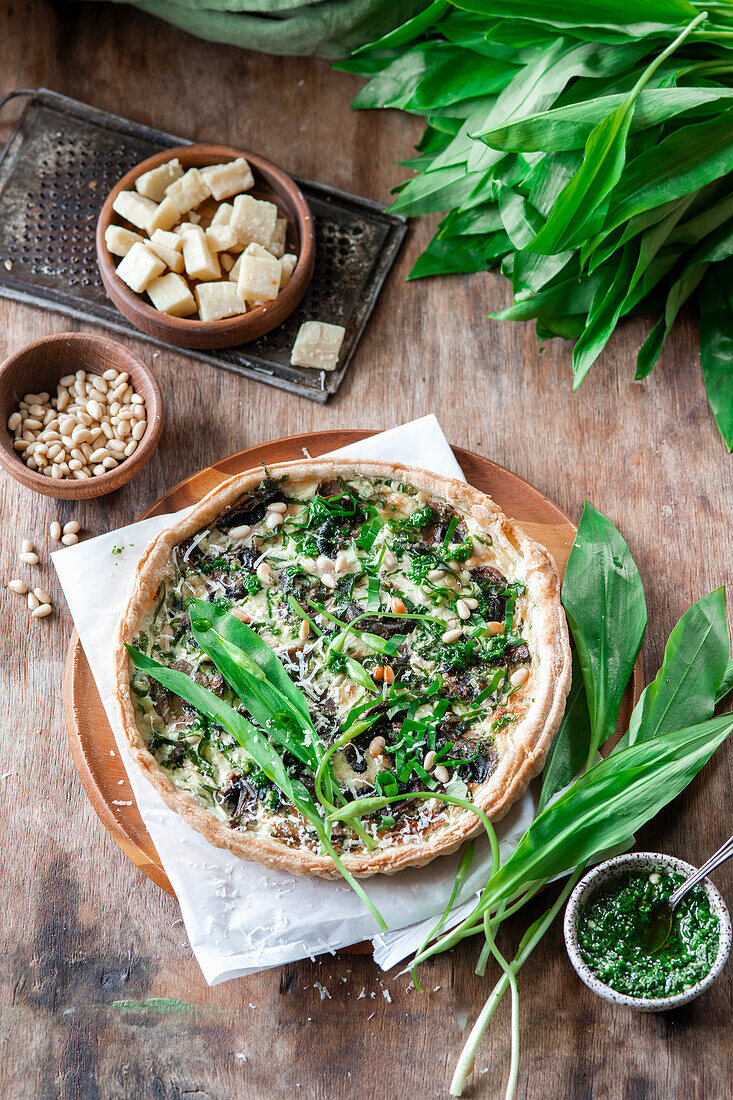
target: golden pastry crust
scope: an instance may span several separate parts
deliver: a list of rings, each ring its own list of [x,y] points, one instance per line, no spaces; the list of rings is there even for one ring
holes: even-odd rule
[[[504,731],[501,751],[494,771],[472,791],[472,801],[496,822],[523,795],[531,779],[541,771],[546,755],[562,717],[570,681],[571,665],[567,626],[560,598],[560,580],[550,555],[507,517],[489,497],[463,482],[396,463],[327,458],[278,464],[267,469],[270,478],[287,477],[288,490],[302,488],[328,478],[388,478],[406,483],[474,519],[493,542],[485,563],[512,561],[514,576],[525,584],[531,608],[532,661],[529,679],[516,694],[530,701],[522,720]],[[117,712],[133,758],[170,808],[215,845],[244,859],[305,876],[339,877],[331,858],[302,847],[289,846],[272,836],[229,827],[187,793],[174,786],[147,747],[137,723],[130,684],[132,668],[123,643],[130,643],[140,628],[176,546],[212,522],[262,481],[263,467],[230,478],[203,498],[184,519],[159,534],[139,560],[114,643]],[[354,875],[393,874],[405,868],[422,866],[438,856],[450,853],[483,828],[475,814],[455,807],[443,822],[426,834],[414,833],[399,844],[340,854],[344,864]]]

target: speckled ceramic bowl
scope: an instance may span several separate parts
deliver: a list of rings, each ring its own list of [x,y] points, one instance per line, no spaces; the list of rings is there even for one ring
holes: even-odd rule
[[[641,872],[661,869],[676,871],[688,876],[697,869],[676,857],[655,853],[630,853],[604,861],[593,869],[578,883],[570,897],[566,908],[564,922],[564,936],[569,957],[580,978],[591,990],[610,1002],[644,1012],[666,1011],[688,1003],[705,991],[716,979],[728,959],[732,940],[731,918],[723,897],[708,878],[700,884],[706,889],[711,904],[720,922],[720,944],[717,956],[709,973],[699,982],[682,993],[668,997],[652,999],[633,997],[616,991],[598,979],[584,961],[580,953],[577,938],[577,924],[580,914],[599,888],[632,871]]]

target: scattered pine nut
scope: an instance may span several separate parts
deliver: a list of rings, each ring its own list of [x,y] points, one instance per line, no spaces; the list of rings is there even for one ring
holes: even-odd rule
[[[51,614],[52,610],[52,606],[49,604],[42,604],[34,609],[31,613],[32,617],[37,618],[43,618]]]
[[[28,608],[31,612],[34,610],[40,605],[41,601],[37,598],[33,592],[28,592],[27,597],[27,602]]]
[[[461,620],[468,620],[471,616],[471,611],[464,599],[458,599],[456,603],[456,610]]]
[[[32,541],[26,538],[21,541],[21,552],[27,553],[34,551],[34,545]]]
[[[456,641],[460,638],[462,632],[460,627],[449,629],[441,636],[441,641],[445,644],[450,644]]]
[[[509,679],[510,683],[514,688],[522,685],[529,679],[529,669],[526,667],[521,667],[511,674]]]
[[[380,756],[384,751],[386,744],[384,737],[380,736],[376,736],[371,742],[369,746],[369,752],[372,757]]]
[[[394,682],[395,676],[394,669],[390,666],[384,666],[383,679],[385,684],[390,685]]]
[[[298,638],[301,642],[305,642],[311,634],[310,625],[307,620],[303,620],[300,625]]]
[[[500,622],[494,621],[486,624],[486,633],[490,636],[494,636],[503,633],[504,629],[504,624]]]
[[[50,597],[44,589],[40,587],[33,588],[34,595],[41,604],[51,602]]]
[[[20,595],[25,595],[28,590],[26,583],[20,579],[15,578],[8,581],[7,587],[12,591]]]
[[[390,601],[390,605],[392,613],[397,613],[402,614],[406,612],[406,608],[404,603],[402,599],[398,597],[392,597]]]
[[[77,534],[72,533],[62,535],[61,541],[63,545],[68,546],[76,544],[79,540]]]
[[[426,754],[423,761],[423,766],[426,771],[429,772],[434,768],[437,753],[433,750],[429,750]]]
[[[39,560],[38,555],[34,552],[21,552],[18,556],[20,561],[24,563],[33,565],[38,564]]]
[[[434,769],[433,774],[434,778],[441,784],[446,784],[450,778],[450,774],[447,769],[443,765],[439,765]]]
[[[80,521],[73,520],[64,524],[63,529],[63,534],[77,534],[81,528]]]

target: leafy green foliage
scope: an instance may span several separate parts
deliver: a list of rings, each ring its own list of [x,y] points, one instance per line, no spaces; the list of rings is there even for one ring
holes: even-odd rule
[[[512,282],[515,305],[492,316],[512,320],[535,320],[539,340],[557,337],[577,340],[573,356],[573,385],[579,385],[604,348],[620,320],[630,314],[662,309],[661,316],[639,352],[636,377],[641,380],[652,370],[684,302],[698,303],[701,311],[701,359],[710,406],[728,450],[733,450],[733,283],[730,192],[733,173],[733,18],[725,5],[677,0],[572,0],[558,13],[541,0],[513,0],[511,7],[493,0],[453,0],[452,4],[435,3],[384,40],[363,48],[342,67],[370,78],[355,100],[354,107],[394,107],[425,116],[426,128],[415,159],[406,162],[417,174],[398,187],[392,210],[408,215],[446,212],[435,235],[408,278],[476,272],[498,266]]]

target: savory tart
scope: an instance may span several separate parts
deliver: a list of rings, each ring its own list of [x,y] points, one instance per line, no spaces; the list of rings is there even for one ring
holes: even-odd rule
[[[204,498],[184,519],[155,538],[137,567],[116,643],[117,703],[133,757],[170,807],[214,844],[248,859],[304,875],[336,876],[340,867],[360,876],[421,865],[454,849],[482,828],[472,804],[496,821],[519,798],[542,765],[564,709],[570,676],[570,655],[558,575],[547,552],[523,533],[487,496],[464,483],[393,463],[325,459],[288,463],[235,476]]]

